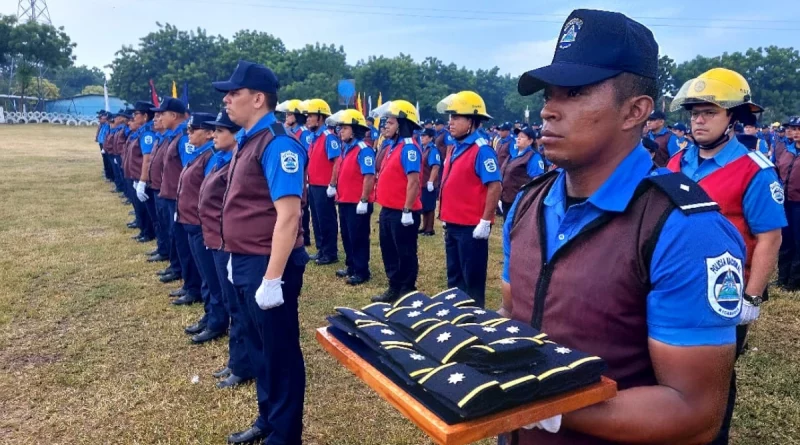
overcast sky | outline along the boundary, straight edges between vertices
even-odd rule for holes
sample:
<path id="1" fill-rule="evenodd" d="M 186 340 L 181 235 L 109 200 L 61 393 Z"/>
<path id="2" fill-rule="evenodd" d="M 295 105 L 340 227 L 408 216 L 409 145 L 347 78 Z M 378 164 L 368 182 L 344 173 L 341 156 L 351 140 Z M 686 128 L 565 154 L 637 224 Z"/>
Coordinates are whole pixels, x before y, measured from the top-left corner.
<path id="1" fill-rule="evenodd" d="M 72 0 L 48 0 L 52 24 L 63 27 L 77 45 L 75 52 L 78 65 L 103 67 L 111 62 L 115 52 L 123 45 L 136 45 L 142 36 L 157 29 L 156 21 L 173 23 L 181 29 L 205 28 L 209 33 L 230 37 L 239 29 L 254 29 L 268 32 L 280 38 L 290 50 L 316 41 L 343 45 L 351 64 L 372 55 L 394 56 L 402 52 L 420 60 L 430 55 L 471 69 L 500 67 L 501 72 L 515 75 L 548 63 L 552 57 L 555 41 L 564 20 L 571 10 L 579 7 L 620 11 L 653 29 L 661 51 L 680 62 L 699 54 L 707 56 L 771 45 L 800 47 L 800 30 L 796 22 L 797 2 L 790 0 L 777 0 L 765 3 L 739 0 L 678 0 L 658 2 L 611 0 L 595 0 L 586 2 L 522 0 L 404 0 L 396 2 L 359 0 L 136 0 L 126 1 Z M 0 0 L 0 14 L 16 14 L 17 0 Z"/>

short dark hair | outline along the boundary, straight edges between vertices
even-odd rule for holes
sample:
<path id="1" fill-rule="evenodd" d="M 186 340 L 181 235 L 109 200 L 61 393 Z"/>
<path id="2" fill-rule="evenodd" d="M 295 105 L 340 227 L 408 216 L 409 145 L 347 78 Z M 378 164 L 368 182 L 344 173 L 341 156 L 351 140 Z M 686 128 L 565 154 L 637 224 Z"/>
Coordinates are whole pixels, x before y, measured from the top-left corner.
<path id="1" fill-rule="evenodd" d="M 633 97 L 645 95 L 651 97 L 655 102 L 658 94 L 656 80 L 635 74 L 624 72 L 612 78 L 616 93 L 616 102 L 620 104 Z"/>
<path id="2" fill-rule="evenodd" d="M 278 101 L 278 97 L 277 94 L 273 93 L 264 93 L 266 98 L 266 103 L 269 110 L 274 111 L 277 106 Z"/>

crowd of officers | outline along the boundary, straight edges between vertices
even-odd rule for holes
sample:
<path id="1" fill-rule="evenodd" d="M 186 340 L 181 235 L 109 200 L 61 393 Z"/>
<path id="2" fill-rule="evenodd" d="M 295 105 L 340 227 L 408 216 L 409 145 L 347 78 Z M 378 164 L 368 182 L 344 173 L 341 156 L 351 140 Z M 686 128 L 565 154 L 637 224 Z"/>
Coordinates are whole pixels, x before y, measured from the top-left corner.
<path id="1" fill-rule="evenodd" d="M 436 209 L 443 228 L 448 286 L 465 290 L 479 307 L 485 304 L 489 236 L 497 215 L 503 215 L 503 314 L 542 329 L 559 342 L 605 358 L 621 391 L 615 401 L 556 417 L 560 427 L 539 431 L 540 423 L 499 439 L 511 443 L 607 443 L 647 439 L 659 442 L 726 443 L 736 391 L 733 363 L 743 349 L 748 324 L 757 318 L 780 246 L 779 285 L 792 290 L 800 287 L 800 168 L 796 169 L 800 120 L 794 117 L 773 132 L 755 132 L 755 115 L 763 110 L 751 101 L 746 80 L 736 72 L 716 68 L 686 83 L 672 105 L 691 114 L 691 130 L 679 122 L 666 130 L 663 113 L 654 112 L 649 90 L 620 96 L 617 76 L 636 76 L 640 85 L 654 80 L 658 46 L 647 28 L 616 12 L 575 10 L 564 25 L 552 65 L 524 74 L 518 85 L 523 96 L 544 89 L 543 126 L 515 122 L 485 128 L 491 118 L 481 97 L 472 90 L 451 94 L 436 106 L 449 120 L 422 121 L 409 101 L 389 100 L 366 117 L 352 108 L 334 113 L 323 99 L 277 101 L 278 79 L 268 67 L 241 60 L 228 81 L 214 82 L 226 107 L 216 115 L 189 111 L 179 99 L 166 98 L 159 106 L 143 101 L 117 113 L 101 113 L 98 137 L 107 177 L 133 210 L 136 242 L 157 241 L 147 261 L 170 264 L 157 274 L 164 284 L 182 279 L 182 288 L 170 292 L 173 305 L 204 304 L 203 317 L 184 330 L 197 344 L 229 335 L 229 363 L 214 374 L 221 389 L 255 380 L 259 415 L 251 427 L 228 436 L 228 443 L 301 444 L 305 372 L 299 341 L 298 301 L 307 262 L 322 266 L 339 262 L 338 235 L 342 238 L 345 262 L 334 274 L 355 287 L 371 279 L 370 241 L 374 203 L 379 203 L 378 227 L 380 251 L 389 287 L 372 302 L 392 302 L 417 288 L 419 236 L 434 236 Z M 742 145 L 735 131 L 739 124 L 759 142 Z M 621 47 L 614 55 L 597 49 L 595 40 Z M 316 253 L 308 256 L 312 232 Z"/>

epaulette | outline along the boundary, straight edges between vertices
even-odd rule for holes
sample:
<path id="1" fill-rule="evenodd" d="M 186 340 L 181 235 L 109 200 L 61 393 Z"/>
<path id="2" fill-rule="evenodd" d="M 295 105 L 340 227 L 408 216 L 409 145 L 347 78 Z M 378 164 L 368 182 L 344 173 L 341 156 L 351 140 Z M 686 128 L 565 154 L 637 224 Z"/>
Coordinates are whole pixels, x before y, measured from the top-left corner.
<path id="1" fill-rule="evenodd" d="M 764 154 L 759 151 L 748 152 L 748 156 L 762 169 L 766 169 L 775 168 L 775 166 Z"/>
<path id="2" fill-rule="evenodd" d="M 479 146 L 489 146 L 491 147 L 486 139 L 482 138 L 478 138 L 475 140 L 475 144 Z"/>
<path id="3" fill-rule="evenodd" d="M 333 133 L 328 129 L 327 129 L 322 132 L 326 135 L 333 135 Z"/>
<path id="4" fill-rule="evenodd" d="M 701 186 L 682 173 L 670 173 L 646 177 L 647 179 L 669 198 L 672 203 L 686 215 L 697 213 L 712 211 L 717 211 L 720 209 L 719 205 L 708 196 Z"/>
<path id="5" fill-rule="evenodd" d="M 369 146 L 364 142 L 362 141 L 359 141 L 358 145 L 361 149 L 366 148 Z"/>
<path id="6" fill-rule="evenodd" d="M 271 132 L 274 136 L 285 135 L 287 134 L 285 128 L 281 123 L 277 122 L 269 126 Z"/>
<path id="7" fill-rule="evenodd" d="M 403 140 L 405 144 L 414 144 L 414 142 L 413 138 L 404 138 L 404 140 Z"/>

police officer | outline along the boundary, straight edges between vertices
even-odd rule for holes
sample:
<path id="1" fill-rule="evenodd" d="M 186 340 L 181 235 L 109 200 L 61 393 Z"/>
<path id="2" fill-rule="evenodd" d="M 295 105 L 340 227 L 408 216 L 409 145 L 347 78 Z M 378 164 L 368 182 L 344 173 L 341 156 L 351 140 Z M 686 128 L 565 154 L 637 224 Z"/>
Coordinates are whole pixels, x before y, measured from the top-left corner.
<path id="1" fill-rule="evenodd" d="M 335 271 L 338 277 L 347 278 L 346 283 L 352 285 L 358 285 L 368 281 L 371 277 L 369 266 L 370 250 L 370 221 L 373 211 L 375 172 L 375 151 L 361 139 L 370 131 L 366 121 L 361 113 L 351 108 L 337 112 L 327 120 L 329 125 L 339 128 L 339 134 L 342 144 L 341 162 L 338 171 L 336 200 L 338 204 L 342 242 L 346 257 L 345 262 L 346 268 Z"/>
<path id="2" fill-rule="evenodd" d="M 536 147 L 537 133 L 532 127 L 516 130 L 517 137 L 515 143 L 517 151 L 516 155 L 507 160 L 501 169 L 502 173 L 502 190 L 500 204 L 503 216 L 507 215 L 517 194 L 522 187 L 533 179 L 546 172 L 546 163 L 544 157 Z"/>
<path id="3" fill-rule="evenodd" d="M 247 307 L 239 307 L 235 290 L 227 277 L 227 265 L 231 254 L 223 250 L 221 227 L 222 207 L 232 155 L 237 143 L 234 135 L 242 128 L 230 120 L 225 109 L 219 113 L 215 121 L 204 123 L 214 127 L 214 153 L 205 166 L 204 174 L 205 178 L 202 183 L 199 196 L 198 212 L 201 222 L 204 244 L 212 254 L 216 272 L 221 289 L 223 302 L 230 316 L 229 357 L 227 365 L 220 370 L 214 372 L 212 376 L 223 379 L 215 385 L 221 389 L 237 386 L 254 378 L 254 371 L 247 356 L 245 319 Z"/>
<path id="4" fill-rule="evenodd" d="M 376 144 L 375 143 L 378 139 L 380 135 L 379 130 L 375 127 L 374 122 L 374 118 L 371 116 L 367 116 L 366 120 L 369 131 L 365 135 L 364 142 L 374 148 Z"/>
<path id="5" fill-rule="evenodd" d="M 153 172 L 159 148 L 164 136 L 164 129 L 160 121 L 160 113 L 154 113 L 152 131 L 153 129 L 154 142 L 147 164 L 147 172 L 143 163 L 143 176 L 146 174 L 148 178 L 145 189 L 148 199 L 144 201 L 145 207 L 151 220 L 153 223 L 157 245 L 154 250 L 146 254 L 148 257 L 148 262 L 155 262 L 168 261 L 169 257 L 169 238 L 163 225 L 155 203 L 155 196 L 158 192 L 152 188 Z"/>
<path id="6" fill-rule="evenodd" d="M 776 144 L 774 154 L 785 196 L 785 214 L 788 224 L 783 231 L 783 238 L 778 259 L 778 271 L 777 284 L 788 290 L 793 291 L 800 289 L 800 155 L 800 143 L 800 118 L 794 116 L 784 123 L 786 138 Z"/>
<path id="7" fill-rule="evenodd" d="M 475 306 L 484 307 L 485 289 L 488 258 L 488 239 L 501 192 L 501 179 L 497 156 L 482 136 L 480 129 L 482 121 L 490 118 L 482 98 L 472 91 L 463 91 L 443 99 L 437 106 L 438 111 L 450 114 L 450 133 L 455 141 L 455 147 L 447 153 L 444 162 L 440 201 L 440 218 L 444 224 L 448 287 L 458 287 L 475 300 Z"/>
<path id="8" fill-rule="evenodd" d="M 198 208 L 200 191 L 205 175 L 206 167 L 214 153 L 214 144 L 213 139 L 214 127 L 207 123 L 215 121 L 215 116 L 208 113 L 193 113 L 187 125 L 187 139 L 184 143 L 185 161 L 178 183 L 176 224 L 182 225 L 187 237 L 189 248 L 201 280 L 201 295 L 204 306 L 204 315 L 198 322 L 186 328 L 185 333 L 192 335 L 191 339 L 194 344 L 204 343 L 225 335 L 229 325 L 229 315 L 223 301 L 221 286 L 216 271 L 213 254 L 205 245 Z M 188 305 L 197 300 L 183 296 Z"/>
<path id="9" fill-rule="evenodd" d="M 177 184 L 182 167 L 180 162 L 179 145 L 180 140 L 186 131 L 185 117 L 186 113 L 186 106 L 180 100 L 173 98 L 165 98 L 159 106 L 153 109 L 164 132 L 155 151 L 152 155 L 150 166 L 150 182 L 149 186 L 152 191 L 157 214 L 166 244 L 167 255 L 169 259 L 169 266 L 158 273 L 161 281 L 166 283 L 180 279 L 183 275 L 178 248 L 174 234 L 174 215 L 176 210 Z M 183 286 L 169 293 L 171 297 L 184 297 L 187 293 L 187 287 Z"/>
<path id="10" fill-rule="evenodd" d="M 336 191 L 336 179 L 338 175 L 339 159 L 341 152 L 340 142 L 336 136 L 325 124 L 324 119 L 332 114 L 329 105 L 323 99 L 312 99 L 308 102 L 306 111 L 307 117 L 306 125 L 312 133 L 312 140 L 309 145 L 308 150 L 309 163 L 308 167 L 309 201 L 313 229 L 316 246 L 318 251 L 316 255 L 312 257 L 318 265 L 325 265 L 338 262 L 337 229 L 337 216 L 334 198 Z"/>
<path id="11" fill-rule="evenodd" d="M 412 138 L 414 129 L 419 128 L 419 122 L 415 107 L 404 99 L 386 102 L 385 115 L 386 119 L 384 133 L 388 145 L 385 149 L 377 184 L 377 201 L 381 206 L 379 217 L 379 235 L 382 258 L 389 283 L 388 289 L 382 294 L 372 298 L 372 302 L 392 302 L 406 293 L 416 290 L 416 283 L 419 267 L 417 254 L 421 204 L 420 191 L 421 151 Z"/>
<path id="12" fill-rule="evenodd" d="M 221 227 L 223 249 L 231 254 L 228 270 L 240 307 L 247 307 L 246 342 L 252 367 L 255 371 L 259 416 L 251 428 L 228 437 L 228 443 L 248 443 L 265 439 L 267 444 L 301 444 L 305 371 L 299 336 L 298 301 L 308 256 L 303 245 L 301 220 L 301 206 L 307 157 L 305 149 L 275 120 L 274 111 L 277 101 L 278 79 L 270 69 L 252 62 L 240 61 L 229 80 L 213 83 L 216 89 L 225 93 L 224 101 L 230 120 L 243 128 L 229 170 L 229 182 L 224 196 Z"/>
<path id="13" fill-rule="evenodd" d="M 781 241 L 781 229 L 787 225 L 784 210 L 784 193 L 774 166 L 761 151 L 751 152 L 731 134 L 731 126 L 738 121 L 746 122 L 751 129 L 751 137 L 755 139 L 755 114 L 764 111 L 761 107 L 751 102 L 749 84 L 739 73 L 723 68 L 716 68 L 686 82 L 671 104 L 673 112 L 683 108 L 691 112 L 692 128 L 698 146 L 683 151 L 669 161 L 668 168 L 673 171 L 680 171 L 696 181 L 720 207 L 722 213 L 737 228 L 745 243 L 746 251 L 744 267 L 745 288 L 743 296 L 744 300 L 740 324 L 737 328 L 737 355 L 741 353 L 745 343 L 748 325 L 758 318 L 761 302 L 767 298 L 766 289 L 769 278 L 774 269 Z M 735 371 L 729 394 L 727 410 L 721 431 L 714 444 L 726 444 L 736 397 Z"/>
<path id="14" fill-rule="evenodd" d="M 619 13 L 578 9 L 570 14 L 560 31 L 552 64 L 523 74 L 518 86 L 520 94 L 528 95 L 544 89 L 542 136 L 548 158 L 561 168 L 541 176 L 522 189 L 510 211 L 504 227 L 504 311 L 517 320 L 530 323 L 561 345 L 603 357 L 608 365 L 607 376 L 617 381 L 619 391 L 613 400 L 539 422 L 514 433 L 517 444 L 709 443 L 719 431 L 735 356 L 735 331 L 742 305 L 744 246 L 740 236 L 702 189 L 682 174 L 667 174 L 653 167 L 649 154 L 640 144 L 641 129 L 653 109 L 656 87 L 658 47 L 649 29 Z"/>
<path id="15" fill-rule="evenodd" d="M 95 141 L 99 144 L 103 165 L 104 177 L 111 183 L 113 180 L 113 172 L 111 168 L 111 163 L 108 154 L 104 148 L 104 144 L 106 137 L 110 130 L 110 125 L 108 121 L 108 114 L 102 109 L 98 114 L 99 123 L 95 138 Z"/>
<path id="16" fill-rule="evenodd" d="M 672 139 L 674 138 L 672 134 L 665 126 L 665 114 L 660 111 L 654 111 L 647 121 L 647 137 L 653 140 L 659 145 L 659 149 L 656 153 L 654 161 L 657 165 L 661 167 L 665 166 L 670 157 L 669 148 Z"/>
<path id="17" fill-rule="evenodd" d="M 498 138 L 495 146 L 499 167 L 505 164 L 507 160 L 515 156 L 514 138 L 510 135 L 512 126 L 509 122 L 505 122 L 498 127 Z"/>
<path id="18" fill-rule="evenodd" d="M 114 183 L 115 187 L 112 191 L 120 194 L 124 193 L 124 189 L 121 176 L 119 172 L 119 167 L 117 158 L 115 152 L 115 146 L 118 132 L 122 130 L 125 126 L 118 123 L 123 119 L 114 113 L 108 113 L 107 117 L 109 124 L 109 129 L 104 140 L 103 145 L 105 151 L 108 157 L 112 175 L 112 179 Z"/>
<path id="19" fill-rule="evenodd" d="M 669 139 L 668 147 L 669 156 L 671 157 L 681 150 L 686 150 L 690 148 L 690 145 L 693 145 L 692 141 L 687 138 L 686 135 L 688 129 L 682 122 L 677 122 L 669 128 L 672 133 L 675 137 Z"/>
<path id="20" fill-rule="evenodd" d="M 425 236 L 435 236 L 434 225 L 435 213 L 441 178 L 440 172 L 442 157 L 441 153 L 434 143 L 435 131 L 431 128 L 424 129 L 421 136 L 422 148 L 422 175 L 420 183 L 424 185 L 421 193 L 422 211 L 422 227 L 420 230 L 420 235 Z"/>
<path id="21" fill-rule="evenodd" d="M 757 138 L 757 144 L 754 149 L 764 154 L 767 158 L 771 158 L 771 152 L 770 147 L 767 141 L 763 138 L 759 136 L 759 132 L 757 128 L 757 121 L 755 116 L 751 114 L 751 115 L 744 118 L 745 119 L 742 123 L 744 127 L 744 134 L 746 135 L 753 136 Z"/>
<path id="22" fill-rule="evenodd" d="M 129 199 L 132 203 L 140 231 L 139 236 L 134 238 L 139 242 L 149 242 L 155 238 L 155 229 L 144 204 L 147 199 L 145 188 L 146 182 L 142 182 L 142 175 L 146 170 L 145 157 L 149 163 L 149 155 L 155 141 L 154 133 L 152 129 L 152 120 L 155 114 L 150 110 L 155 106 L 151 103 L 140 101 L 134 105 L 133 118 L 129 125 L 132 131 L 125 148 L 124 166 L 125 176 L 128 180 L 128 187 Z"/>

